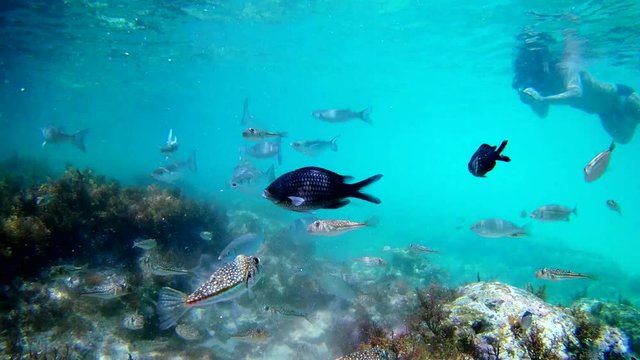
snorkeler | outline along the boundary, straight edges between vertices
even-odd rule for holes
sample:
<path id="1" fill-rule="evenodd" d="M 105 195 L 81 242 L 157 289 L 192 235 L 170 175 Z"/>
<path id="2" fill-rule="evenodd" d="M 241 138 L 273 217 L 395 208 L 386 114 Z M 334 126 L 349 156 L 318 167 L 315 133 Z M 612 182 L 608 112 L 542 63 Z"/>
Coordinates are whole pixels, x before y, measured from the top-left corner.
<path id="1" fill-rule="evenodd" d="M 598 114 L 603 127 L 615 142 L 623 144 L 630 142 L 640 118 L 640 95 L 630 87 L 622 84 L 612 84 L 599 81 L 581 68 L 580 59 L 579 43 L 569 35 L 565 40 L 563 58 L 559 60 L 553 58 L 548 46 L 553 44 L 551 37 L 543 33 L 528 32 L 519 36 L 521 42 L 514 64 L 515 73 L 512 85 L 519 93 L 521 101 L 529 105 L 536 114 L 543 118 L 547 116 L 550 104 L 568 105 L 591 114 Z"/>

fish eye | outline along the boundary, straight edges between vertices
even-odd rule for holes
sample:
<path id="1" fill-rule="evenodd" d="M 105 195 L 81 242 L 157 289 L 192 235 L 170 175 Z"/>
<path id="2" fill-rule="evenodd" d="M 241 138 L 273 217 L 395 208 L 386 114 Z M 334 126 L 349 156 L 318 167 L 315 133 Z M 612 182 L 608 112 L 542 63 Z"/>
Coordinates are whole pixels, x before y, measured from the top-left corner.
<path id="1" fill-rule="evenodd" d="M 320 221 L 316 221 L 313 223 L 315 227 L 319 227 L 320 225 Z"/>
<path id="2" fill-rule="evenodd" d="M 254 132 L 255 134 L 255 129 L 253 128 L 248 128 L 248 131 L 253 134 Z"/>
<path id="3" fill-rule="evenodd" d="M 259 265 L 260 261 L 259 258 L 255 257 L 254 256 L 253 262 L 254 260 L 255 265 Z"/>
<path id="4" fill-rule="evenodd" d="M 238 184 L 236 182 L 232 182 L 231 185 L 233 187 L 237 187 Z"/>

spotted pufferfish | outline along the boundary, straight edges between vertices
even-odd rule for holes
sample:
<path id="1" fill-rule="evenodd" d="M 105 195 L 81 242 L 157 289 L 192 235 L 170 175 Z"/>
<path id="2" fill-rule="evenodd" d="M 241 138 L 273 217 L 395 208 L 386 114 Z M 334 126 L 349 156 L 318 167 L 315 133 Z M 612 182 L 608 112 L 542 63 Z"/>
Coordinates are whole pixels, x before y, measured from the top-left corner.
<path id="1" fill-rule="evenodd" d="M 340 357 L 335 360 L 392 360 L 396 358 L 385 349 L 379 347 L 375 347 L 370 349 L 359 351 L 346 355 Z"/>
<path id="2" fill-rule="evenodd" d="M 213 273 L 209 279 L 198 287 L 194 292 L 188 295 L 172 288 L 168 287 L 164 287 L 159 291 L 158 311 L 161 329 L 167 329 L 175 325 L 180 318 L 190 309 L 194 307 L 201 307 L 220 302 L 230 300 L 239 296 L 247 291 L 255 284 L 260 262 L 259 258 L 254 256 L 247 256 L 240 254 L 232 261 L 225 264 Z"/>

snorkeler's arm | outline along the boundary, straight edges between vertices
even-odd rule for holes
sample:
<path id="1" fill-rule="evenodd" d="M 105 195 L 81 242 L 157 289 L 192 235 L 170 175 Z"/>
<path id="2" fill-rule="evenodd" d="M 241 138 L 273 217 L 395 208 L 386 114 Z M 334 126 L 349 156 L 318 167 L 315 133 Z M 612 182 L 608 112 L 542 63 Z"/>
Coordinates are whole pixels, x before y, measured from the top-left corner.
<path id="1" fill-rule="evenodd" d="M 580 75 L 577 71 L 570 71 L 566 73 L 565 82 L 565 91 L 561 93 L 553 95 L 547 96 L 541 96 L 540 101 L 546 102 L 552 104 L 568 104 L 582 96 L 582 83 Z"/>

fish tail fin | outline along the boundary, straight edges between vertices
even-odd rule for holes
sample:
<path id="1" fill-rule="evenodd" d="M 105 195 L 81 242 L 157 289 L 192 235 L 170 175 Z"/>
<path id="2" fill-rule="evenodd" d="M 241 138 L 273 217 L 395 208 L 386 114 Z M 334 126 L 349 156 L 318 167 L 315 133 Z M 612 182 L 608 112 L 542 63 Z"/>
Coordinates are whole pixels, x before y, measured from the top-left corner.
<path id="1" fill-rule="evenodd" d="M 189 170 L 195 173 L 197 172 L 197 171 L 196 152 L 194 150 L 189 157 L 187 161 Z"/>
<path id="2" fill-rule="evenodd" d="M 245 97 L 243 103 L 243 111 L 241 119 L 241 125 L 242 125 L 246 126 L 251 124 L 253 118 L 249 111 L 249 101 L 248 97 Z"/>
<path id="3" fill-rule="evenodd" d="M 590 279 L 588 280 L 598 281 L 599 279 L 600 278 L 596 275 L 588 274 L 584 274 L 585 278 Z"/>
<path id="4" fill-rule="evenodd" d="M 573 214 L 577 216 L 578 215 L 577 208 L 577 204 L 576 204 L 573 209 L 572 212 Z"/>
<path id="5" fill-rule="evenodd" d="M 370 117 L 371 109 L 370 107 L 363 110 L 358 113 L 361 120 L 362 120 L 369 124 L 373 125 L 372 122 L 371 118 Z"/>
<path id="6" fill-rule="evenodd" d="M 338 151 L 337 140 L 340 136 L 341 135 L 337 135 L 330 140 L 330 144 L 331 150 L 335 152 Z"/>
<path id="7" fill-rule="evenodd" d="M 288 137 L 288 135 L 289 137 L 288 132 L 282 132 L 278 133 L 278 134 L 280 138 L 284 137 Z"/>
<path id="8" fill-rule="evenodd" d="M 495 160 L 506 161 L 504 162 L 509 162 L 512 160 L 507 156 L 501 155 L 501 153 L 505 148 L 508 142 L 508 140 L 504 140 L 496 151 L 497 159 Z"/>
<path id="9" fill-rule="evenodd" d="M 376 227 L 379 223 L 379 218 L 375 216 L 371 216 L 367 221 L 365 221 L 366 226 L 372 227 Z"/>
<path id="10" fill-rule="evenodd" d="M 85 129 L 80 131 L 73 135 L 72 143 L 84 153 L 86 153 L 86 148 L 84 144 L 84 140 L 86 136 L 88 133 L 89 129 Z"/>
<path id="11" fill-rule="evenodd" d="M 177 321 L 190 309 L 186 305 L 186 294 L 169 287 L 164 287 L 160 290 L 157 310 L 159 315 L 160 325 L 160 329 L 164 330 L 176 325 Z"/>
<path id="12" fill-rule="evenodd" d="M 280 145 L 279 144 L 277 157 L 278 165 L 280 165 L 282 164 L 282 146 Z M 279 143 L 281 143 L 281 138 L 277 138 L 279 139 Z"/>
<path id="13" fill-rule="evenodd" d="M 608 150 L 610 151 L 610 152 L 614 150 L 615 146 L 615 141 L 612 141 Z"/>
<path id="14" fill-rule="evenodd" d="M 378 174 L 354 184 L 349 185 L 350 190 L 349 192 L 349 196 L 357 198 L 374 203 L 379 204 L 381 203 L 381 200 L 373 196 L 360 192 L 361 189 L 379 180 L 384 175 Z"/>
<path id="15" fill-rule="evenodd" d="M 271 183 L 275 181 L 275 174 L 274 165 L 271 165 L 267 170 L 266 172 L 266 176 L 269 183 Z"/>

